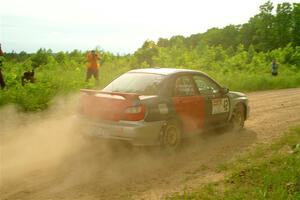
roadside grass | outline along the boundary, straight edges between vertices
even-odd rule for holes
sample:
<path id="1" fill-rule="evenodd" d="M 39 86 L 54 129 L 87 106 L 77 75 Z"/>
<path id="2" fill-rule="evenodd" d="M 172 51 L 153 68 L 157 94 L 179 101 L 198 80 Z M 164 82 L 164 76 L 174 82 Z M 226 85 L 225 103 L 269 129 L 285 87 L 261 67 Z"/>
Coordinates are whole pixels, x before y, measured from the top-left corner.
<path id="1" fill-rule="evenodd" d="M 255 91 L 275 89 L 292 88 L 300 87 L 300 73 L 292 73 L 288 71 L 284 71 L 278 75 L 274 77 L 269 73 L 265 73 L 257 74 L 259 73 L 236 72 L 231 72 L 227 74 L 211 73 L 212 76 L 223 85 L 227 87 L 231 90 L 246 92 Z"/>
<path id="2" fill-rule="evenodd" d="M 234 161 L 227 163 L 221 165 L 218 170 L 226 174 L 225 180 L 218 182 L 208 184 L 200 188 L 196 191 L 190 192 L 183 192 L 183 194 L 175 194 L 167 197 L 166 199 L 171 200 L 185 199 L 186 200 L 198 199 L 209 200 L 255 200 L 271 199 L 274 200 L 300 200 L 300 124 L 287 132 L 278 140 L 271 144 L 260 145 L 255 151 L 243 154 Z"/>

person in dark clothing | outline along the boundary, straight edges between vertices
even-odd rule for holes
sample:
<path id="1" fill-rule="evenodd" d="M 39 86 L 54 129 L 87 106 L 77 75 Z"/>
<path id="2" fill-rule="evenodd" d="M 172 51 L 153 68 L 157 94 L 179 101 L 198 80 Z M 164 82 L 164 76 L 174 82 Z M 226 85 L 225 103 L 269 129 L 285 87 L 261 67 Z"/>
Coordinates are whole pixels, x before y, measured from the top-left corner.
<path id="1" fill-rule="evenodd" d="M 278 74 L 278 65 L 275 59 L 272 61 L 272 74 L 273 76 L 277 76 Z"/>
<path id="2" fill-rule="evenodd" d="M 2 74 L 2 67 L 1 69 L 2 65 L 1 67 L 2 63 L 0 60 L 0 83 L 1 89 L 4 89 L 6 85 Z"/>
<path id="3" fill-rule="evenodd" d="M 3 61 L 2 60 L 4 56 L 4 54 L 1 48 L 1 43 L 0 45 L 0 83 L 1 89 L 4 89 L 6 85 L 2 74 Z"/>
<path id="4" fill-rule="evenodd" d="M 35 73 L 33 69 L 32 71 L 28 71 L 24 72 L 22 78 L 21 76 L 22 86 L 26 85 L 24 84 L 26 83 L 30 83 L 28 82 L 33 83 L 35 82 L 35 78 L 34 75 Z"/>

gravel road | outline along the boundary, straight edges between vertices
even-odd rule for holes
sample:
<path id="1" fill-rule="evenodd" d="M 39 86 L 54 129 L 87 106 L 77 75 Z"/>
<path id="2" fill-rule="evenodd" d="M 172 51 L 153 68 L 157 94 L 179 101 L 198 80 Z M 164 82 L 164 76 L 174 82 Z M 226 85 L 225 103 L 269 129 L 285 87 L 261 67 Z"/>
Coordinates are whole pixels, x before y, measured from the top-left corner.
<path id="1" fill-rule="evenodd" d="M 175 155 L 165 155 L 155 149 L 132 149 L 125 147 L 112 146 L 104 143 L 86 141 L 75 131 L 72 119 L 61 113 L 60 117 L 51 112 L 37 116 L 33 114 L 29 116 L 25 114 L 20 115 L 10 108 L 0 111 L 0 115 L 6 116 L 0 120 L 0 200 L 7 200 L 57 200 L 88 200 L 111 199 L 162 199 L 167 195 L 185 190 L 191 190 L 209 182 L 217 181 L 223 178 L 223 174 L 217 170 L 221 164 L 235 158 L 241 153 L 252 150 L 261 143 L 269 143 L 283 134 L 289 127 L 300 123 L 300 88 L 286 89 L 248 93 L 251 109 L 250 117 L 245 124 L 245 129 L 241 134 L 224 130 L 207 133 L 201 136 L 190 139 L 186 141 L 182 150 Z"/>

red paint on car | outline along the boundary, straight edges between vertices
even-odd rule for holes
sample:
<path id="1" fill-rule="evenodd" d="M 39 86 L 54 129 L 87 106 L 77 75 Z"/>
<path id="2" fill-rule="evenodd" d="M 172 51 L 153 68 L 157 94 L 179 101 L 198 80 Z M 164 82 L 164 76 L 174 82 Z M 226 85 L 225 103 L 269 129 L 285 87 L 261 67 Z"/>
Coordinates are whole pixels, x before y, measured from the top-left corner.
<path id="1" fill-rule="evenodd" d="M 175 107 L 177 113 L 181 119 L 183 124 L 183 128 L 185 132 L 190 132 L 195 131 L 199 129 L 202 129 L 204 124 L 204 115 L 205 109 L 204 104 L 204 100 L 202 96 L 181 96 L 179 97 L 172 97 L 173 103 Z"/>
<path id="2" fill-rule="evenodd" d="M 119 121 L 121 120 L 136 121 L 142 120 L 145 117 L 146 109 L 143 105 L 138 105 L 138 94 L 123 93 L 105 92 L 89 90 L 82 90 L 83 94 L 81 97 L 81 113 L 89 118 L 96 120 L 100 120 Z"/>

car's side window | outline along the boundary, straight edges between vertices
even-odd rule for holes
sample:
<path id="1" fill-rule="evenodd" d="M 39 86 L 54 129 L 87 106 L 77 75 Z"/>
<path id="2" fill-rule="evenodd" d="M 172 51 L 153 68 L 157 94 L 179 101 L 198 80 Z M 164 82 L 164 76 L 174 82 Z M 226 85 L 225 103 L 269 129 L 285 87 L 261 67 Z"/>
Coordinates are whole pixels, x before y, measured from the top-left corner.
<path id="1" fill-rule="evenodd" d="M 200 93 L 205 94 L 213 94 L 218 93 L 220 88 L 219 87 L 218 85 L 209 79 L 204 76 L 198 75 L 194 75 L 193 78 Z"/>
<path id="2" fill-rule="evenodd" d="M 191 78 L 187 76 L 179 76 L 175 81 L 174 87 L 173 96 L 192 96 L 196 95 L 196 91 L 194 85 L 194 84 Z"/>

